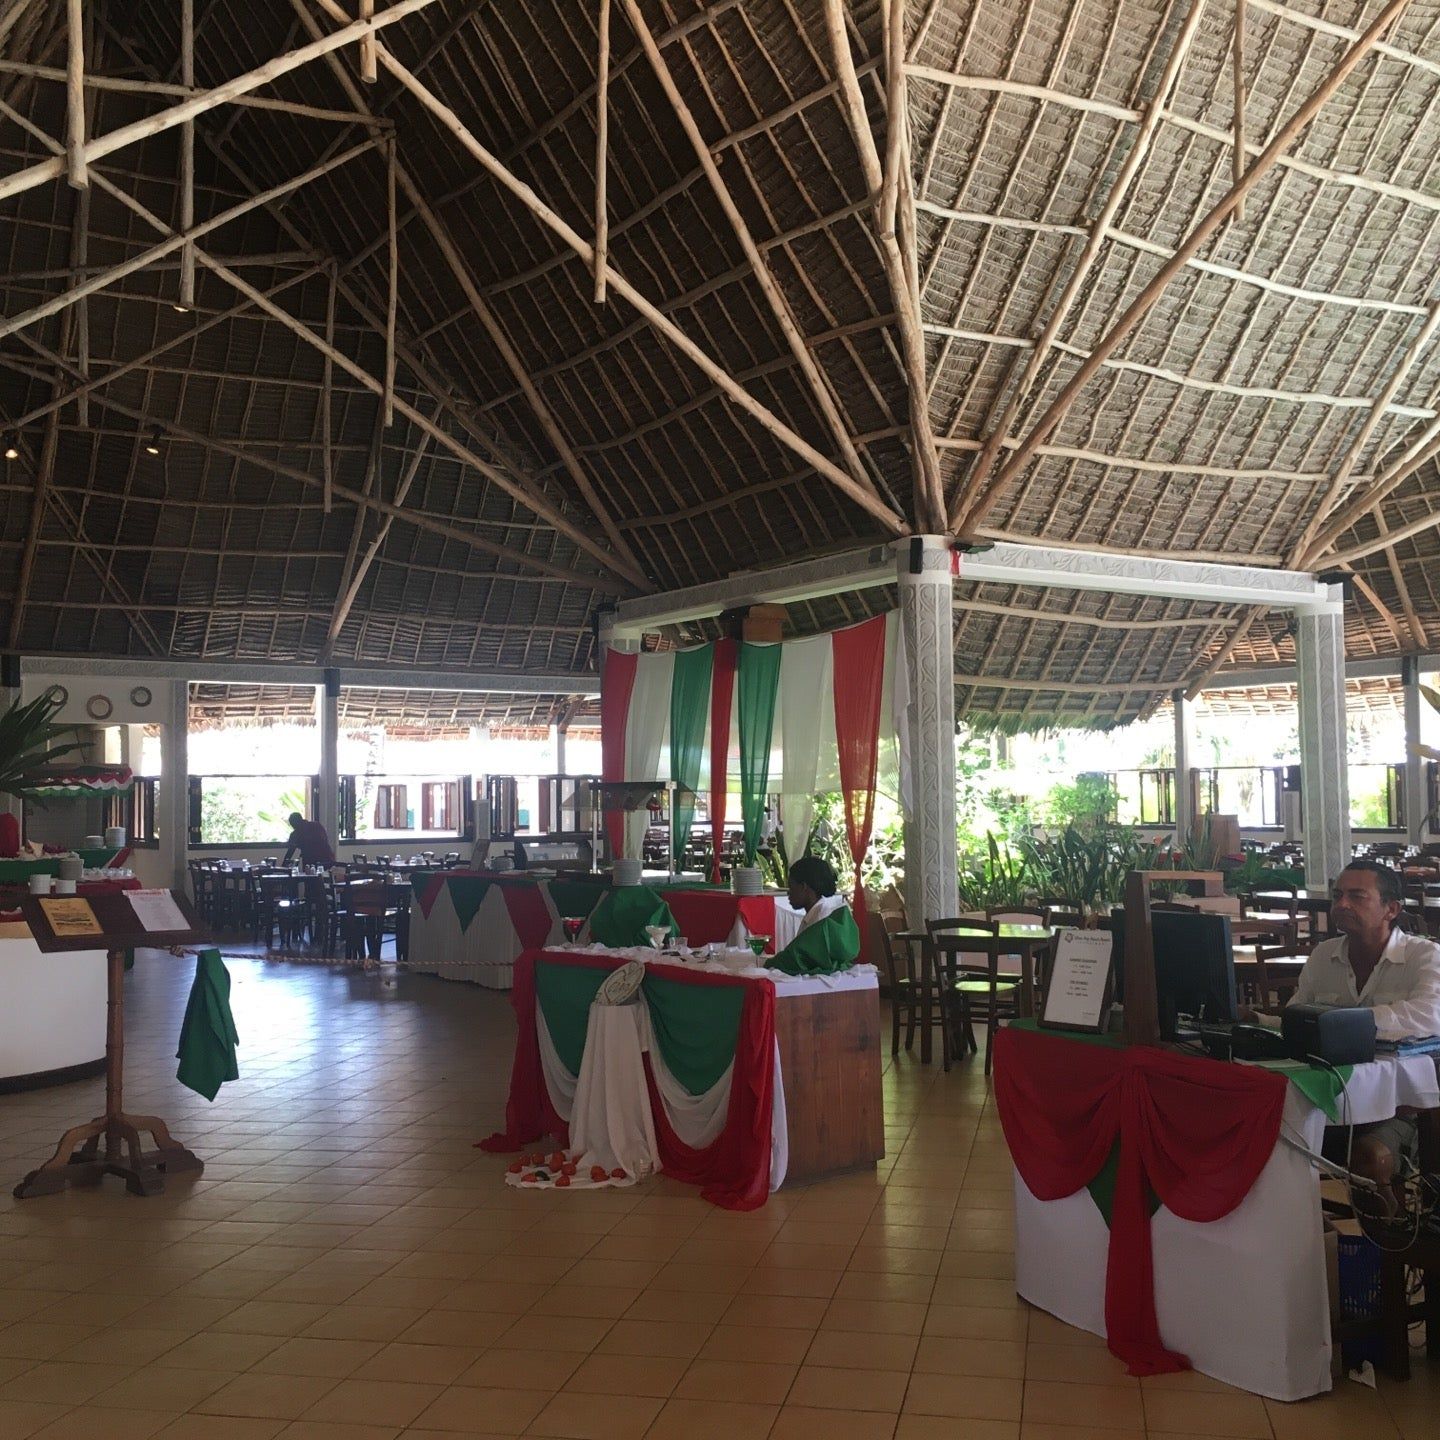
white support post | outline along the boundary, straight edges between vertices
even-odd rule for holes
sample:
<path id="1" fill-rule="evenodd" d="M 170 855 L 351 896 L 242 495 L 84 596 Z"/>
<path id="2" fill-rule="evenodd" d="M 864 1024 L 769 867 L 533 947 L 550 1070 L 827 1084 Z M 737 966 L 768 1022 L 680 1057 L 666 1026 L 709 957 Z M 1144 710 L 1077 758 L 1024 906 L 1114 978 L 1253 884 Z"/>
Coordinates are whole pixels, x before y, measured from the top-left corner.
<path id="1" fill-rule="evenodd" d="M 1192 779 L 1194 740 L 1194 714 L 1192 702 L 1187 699 L 1185 690 L 1182 686 L 1171 693 L 1174 713 L 1174 787 L 1173 808 L 1175 832 L 1174 847 L 1178 850 L 1184 846 L 1194 825 L 1194 790 Z"/>
<path id="2" fill-rule="evenodd" d="M 173 888 L 185 890 L 188 878 L 189 810 L 188 738 L 188 680 L 179 679 L 172 685 L 169 711 L 162 735 L 162 771 L 159 789 L 159 843 L 162 855 L 161 872 L 169 867 Z"/>
<path id="3" fill-rule="evenodd" d="M 320 744 L 319 789 L 317 813 L 313 816 L 325 829 L 334 850 L 340 844 L 339 825 L 338 711 L 339 705 L 340 678 L 338 670 L 327 670 L 322 684 L 317 689 L 318 724 Z"/>
<path id="4" fill-rule="evenodd" d="M 1427 789 L 1425 781 L 1425 759 L 1420 753 L 1422 718 L 1425 702 L 1420 690 L 1419 659 L 1410 655 L 1402 660 L 1402 683 L 1406 750 L 1404 788 L 1404 806 L 1409 843 L 1417 845 L 1424 843 L 1429 837 L 1430 827 L 1427 823 Z"/>
<path id="5" fill-rule="evenodd" d="M 1312 888 L 1327 887 L 1350 860 L 1352 851 L 1347 770 L 1343 617 L 1338 614 L 1302 614 L 1297 617 L 1296 643 L 1304 848 L 1307 885 Z"/>
<path id="6" fill-rule="evenodd" d="M 909 773 L 903 788 L 906 867 L 906 902 L 910 926 L 919 928 L 924 921 L 958 913 L 958 864 L 955 807 L 955 719 L 952 626 L 953 602 L 952 550 L 947 536 L 917 536 L 895 543 L 908 702 L 907 710 Z"/>

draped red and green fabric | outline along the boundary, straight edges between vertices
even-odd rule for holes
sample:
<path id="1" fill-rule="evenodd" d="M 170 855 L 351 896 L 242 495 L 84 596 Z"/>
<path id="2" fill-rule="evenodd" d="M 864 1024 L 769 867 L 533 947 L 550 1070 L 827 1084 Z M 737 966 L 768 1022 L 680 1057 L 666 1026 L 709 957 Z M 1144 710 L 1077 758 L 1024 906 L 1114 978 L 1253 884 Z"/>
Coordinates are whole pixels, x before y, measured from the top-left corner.
<path id="1" fill-rule="evenodd" d="M 851 628 L 772 645 L 723 639 L 708 645 L 650 654 L 608 652 L 602 674 L 602 766 L 605 779 L 677 784 L 707 793 L 717 878 L 732 793 L 738 793 L 746 854 L 752 861 L 761 837 L 767 799 L 774 794 L 807 802 L 814 794 L 841 791 L 846 795 L 847 842 L 862 859 L 873 829 L 874 797 L 885 768 L 887 794 L 899 761 L 896 717 L 885 700 L 896 666 L 904 663 L 897 612 L 890 612 Z M 792 856 L 804 852 L 813 807 L 799 802 L 786 812 L 787 846 Z M 694 808 L 683 798 L 676 804 L 676 850 L 688 836 Z M 623 845 L 623 829 L 616 815 L 608 823 L 612 844 Z M 781 694 L 786 695 L 783 724 L 777 724 Z M 786 756 L 786 731 L 794 755 Z"/>
<path id="2" fill-rule="evenodd" d="M 641 993 L 649 1012 L 653 1044 L 668 1071 L 694 1096 L 710 1091 L 732 1072 L 723 1128 L 703 1149 L 686 1146 L 669 1119 L 647 1059 L 647 1079 L 663 1172 L 701 1187 L 704 1197 L 725 1208 L 750 1209 L 764 1203 L 769 1191 L 775 1074 L 774 986 L 768 981 L 698 973 L 662 966 L 650 966 Z M 543 1023 L 556 1055 L 572 1076 L 579 1073 L 584 1055 L 590 1007 L 604 979 L 624 958 L 574 952 L 531 952 L 516 961 L 511 999 L 519 1028 L 504 1130 L 478 1143 L 484 1151 L 512 1153 L 548 1135 L 568 1146 L 568 1127 L 550 1096 L 541 1059 L 538 1024 Z"/>
<path id="3" fill-rule="evenodd" d="M 1243 1201 L 1269 1160 L 1277 1140 L 1286 1091 L 1285 1078 L 1257 1068 L 1224 1065 L 1155 1048 L 1093 1045 L 1010 1026 L 995 1035 L 995 1093 L 1003 1131 L 1018 1173 L 1037 1200 L 1060 1200 L 1096 1182 L 1118 1144 L 1110 1218 L 1105 1300 L 1107 1343 L 1137 1376 L 1189 1369 L 1189 1360 L 1164 1346 L 1156 1317 L 1150 1227 L 1151 1195 L 1181 1219 L 1208 1224 L 1229 1214 Z"/>

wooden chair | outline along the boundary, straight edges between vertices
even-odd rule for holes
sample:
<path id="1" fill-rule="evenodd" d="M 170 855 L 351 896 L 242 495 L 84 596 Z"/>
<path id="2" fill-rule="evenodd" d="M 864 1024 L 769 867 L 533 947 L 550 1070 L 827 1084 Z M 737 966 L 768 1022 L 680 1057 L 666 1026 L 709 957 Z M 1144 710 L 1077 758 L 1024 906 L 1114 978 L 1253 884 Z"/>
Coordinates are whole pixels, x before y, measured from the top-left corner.
<path id="1" fill-rule="evenodd" d="M 1247 998 L 1254 1008 L 1263 1013 L 1274 1015 L 1281 1011 L 1298 986 L 1298 969 L 1294 963 L 1303 960 L 1303 955 L 1296 955 L 1294 943 L 1282 940 L 1272 945 L 1256 943 L 1253 962 L 1242 961 L 1237 968 L 1237 979 L 1247 991 Z M 1282 970 L 1268 969 L 1269 964 L 1282 961 L 1292 962 Z"/>
<path id="2" fill-rule="evenodd" d="M 950 1069 L 957 1020 L 964 1024 L 964 1048 L 972 1053 L 979 1049 L 972 1030 L 977 1017 L 987 1026 L 984 1074 L 991 1074 L 993 1036 L 1001 1019 L 1014 1016 L 1019 1010 L 1020 975 L 1001 975 L 999 922 L 958 917 L 926 922 L 945 1039 L 944 1068 Z M 960 955 L 983 957 L 983 963 L 961 964 Z M 947 945 L 943 951 L 938 943 L 943 931 Z"/>
<path id="3" fill-rule="evenodd" d="M 1015 905 L 987 907 L 984 912 L 986 920 L 1002 924 L 1027 924 L 1042 925 L 1046 923 L 1047 910 L 1044 906 L 1032 907 Z"/>
<path id="4" fill-rule="evenodd" d="M 903 1012 L 906 1029 L 905 1050 L 912 1051 L 916 1025 L 920 1017 L 921 1003 L 921 976 L 914 947 L 917 942 L 925 943 L 919 933 L 903 929 L 903 917 L 881 914 L 873 920 L 881 942 L 879 948 L 892 1008 L 892 1056 L 898 1056 L 900 1047 L 900 1027 Z"/>

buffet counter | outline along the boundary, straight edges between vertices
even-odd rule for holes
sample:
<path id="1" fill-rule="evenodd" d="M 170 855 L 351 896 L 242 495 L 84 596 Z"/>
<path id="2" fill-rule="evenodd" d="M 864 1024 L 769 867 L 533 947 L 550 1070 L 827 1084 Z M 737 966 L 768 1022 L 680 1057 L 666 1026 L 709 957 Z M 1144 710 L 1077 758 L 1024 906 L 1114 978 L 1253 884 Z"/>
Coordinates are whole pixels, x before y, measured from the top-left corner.
<path id="1" fill-rule="evenodd" d="M 564 939 L 562 919 L 586 919 L 609 887 L 591 879 L 542 878 L 506 872 L 455 870 L 417 874 L 412 880 L 408 969 L 503 990 L 512 987 L 514 961 L 527 951 L 558 944 Z M 770 950 L 783 947 L 798 931 L 803 915 L 790 907 L 783 895 L 737 896 L 721 887 L 692 884 L 654 885 L 669 906 L 677 924 L 690 946 L 729 942 L 740 946 L 750 934 L 771 936 Z"/>

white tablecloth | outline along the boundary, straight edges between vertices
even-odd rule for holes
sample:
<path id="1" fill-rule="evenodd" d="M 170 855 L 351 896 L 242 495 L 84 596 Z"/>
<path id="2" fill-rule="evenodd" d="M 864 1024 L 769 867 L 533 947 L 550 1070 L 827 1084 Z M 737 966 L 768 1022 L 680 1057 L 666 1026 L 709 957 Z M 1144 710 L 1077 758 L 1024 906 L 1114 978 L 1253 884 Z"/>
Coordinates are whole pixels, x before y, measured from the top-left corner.
<path id="1" fill-rule="evenodd" d="M 1244 1201 L 1227 1218 L 1209 1224 L 1187 1223 L 1161 1206 L 1151 1220 L 1157 1319 L 1165 1346 L 1188 1356 L 1195 1369 L 1237 1387 L 1278 1400 L 1296 1400 L 1331 1389 L 1331 1352 L 1319 1185 L 1311 1160 L 1284 1142 L 1286 1135 L 1318 1151 L 1328 1119 L 1291 1084 L 1275 1152 Z M 1014 1182 L 1016 1213 L 1016 1290 L 1024 1299 L 1078 1328 L 1105 1335 L 1104 1295 L 1109 1233 L 1104 1219 L 1087 1190 L 1058 1201 L 1038 1201 L 1017 1173 Z M 1356 1066 L 1348 1087 L 1350 1120 L 1361 1124 L 1391 1117 L 1402 1104 L 1427 1109 L 1440 1104 L 1434 1057 L 1420 1056 Z"/>

